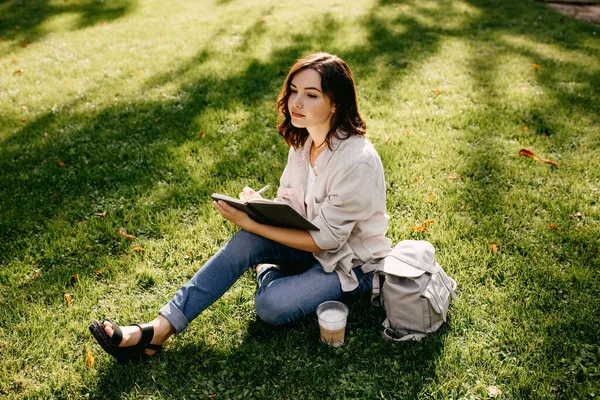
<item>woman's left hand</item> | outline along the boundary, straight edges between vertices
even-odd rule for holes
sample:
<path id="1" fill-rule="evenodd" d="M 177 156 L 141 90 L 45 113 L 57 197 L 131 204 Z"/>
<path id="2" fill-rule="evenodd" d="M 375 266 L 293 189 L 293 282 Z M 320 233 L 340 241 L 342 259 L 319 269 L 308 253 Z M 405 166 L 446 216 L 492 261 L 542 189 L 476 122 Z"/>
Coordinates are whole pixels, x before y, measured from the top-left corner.
<path id="1" fill-rule="evenodd" d="M 246 213 L 235 208 L 229 205 L 223 201 L 213 201 L 213 205 L 220 213 L 224 218 L 233 223 L 242 229 L 244 229 L 254 222 Z"/>

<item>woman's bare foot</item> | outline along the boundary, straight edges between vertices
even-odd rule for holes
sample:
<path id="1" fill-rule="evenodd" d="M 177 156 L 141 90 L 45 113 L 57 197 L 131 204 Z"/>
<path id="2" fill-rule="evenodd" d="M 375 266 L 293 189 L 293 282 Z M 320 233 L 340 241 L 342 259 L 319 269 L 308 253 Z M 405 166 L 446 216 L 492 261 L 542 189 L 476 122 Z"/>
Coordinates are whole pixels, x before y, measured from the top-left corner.
<path id="1" fill-rule="evenodd" d="M 160 315 L 150 322 L 154 329 L 154 335 L 151 344 L 158 345 L 162 345 L 175 331 L 172 325 L 162 316 Z M 141 329 L 137 326 L 122 326 L 121 329 L 123 338 L 118 347 L 128 347 L 136 345 L 141 340 Z M 109 337 L 113 336 L 114 332 L 112 323 L 104 320 L 103 325 L 106 333 Z M 146 349 L 145 353 L 149 356 L 156 354 L 156 350 Z"/>

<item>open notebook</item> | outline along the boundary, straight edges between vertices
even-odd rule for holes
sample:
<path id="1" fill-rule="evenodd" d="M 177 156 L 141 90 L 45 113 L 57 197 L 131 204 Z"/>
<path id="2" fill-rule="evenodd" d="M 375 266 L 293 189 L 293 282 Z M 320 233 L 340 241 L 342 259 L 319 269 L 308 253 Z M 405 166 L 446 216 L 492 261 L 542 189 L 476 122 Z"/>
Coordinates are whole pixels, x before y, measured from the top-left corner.
<path id="1" fill-rule="evenodd" d="M 303 217 L 295 210 L 291 206 L 284 202 L 265 199 L 252 199 L 246 202 L 229 196 L 214 193 L 210 196 L 216 201 L 221 200 L 233 207 L 246 213 L 254 220 L 260 223 L 275 226 L 305 230 L 320 230 L 317 227 Z"/>

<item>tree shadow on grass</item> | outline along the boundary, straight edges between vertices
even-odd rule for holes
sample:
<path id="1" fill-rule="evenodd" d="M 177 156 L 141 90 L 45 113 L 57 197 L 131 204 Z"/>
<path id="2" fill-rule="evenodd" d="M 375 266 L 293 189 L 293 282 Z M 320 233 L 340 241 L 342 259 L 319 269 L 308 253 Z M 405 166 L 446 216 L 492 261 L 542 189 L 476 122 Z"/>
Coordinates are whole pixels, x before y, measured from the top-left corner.
<path id="1" fill-rule="evenodd" d="M 133 11 L 137 5 L 137 0 L 120 0 L 108 2 L 93 0 L 84 0 L 80 2 L 72 3 L 66 2 L 62 3 L 46 0 L 8 0 L 0 4 L 0 37 L 4 40 L 12 40 L 16 41 L 15 47 L 19 46 L 24 43 L 33 43 L 44 37 L 46 33 L 42 28 L 43 23 L 54 17 L 61 15 L 74 14 L 78 15 L 77 27 L 81 29 L 102 22 L 115 20 Z"/>

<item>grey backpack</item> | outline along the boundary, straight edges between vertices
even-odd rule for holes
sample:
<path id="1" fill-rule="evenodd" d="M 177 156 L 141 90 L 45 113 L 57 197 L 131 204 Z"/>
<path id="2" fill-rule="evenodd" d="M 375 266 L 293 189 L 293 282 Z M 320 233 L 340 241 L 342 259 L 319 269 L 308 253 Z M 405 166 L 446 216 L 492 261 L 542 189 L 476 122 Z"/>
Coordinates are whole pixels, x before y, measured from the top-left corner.
<path id="1" fill-rule="evenodd" d="M 456 281 L 450 278 L 436 261 L 434 257 L 435 250 L 432 244 L 426 241 L 405 240 L 398 243 L 385 258 L 382 264 L 375 272 L 373 279 L 373 289 L 372 300 L 373 304 L 384 306 L 387 317 L 383 323 L 384 329 L 383 334 L 385 338 L 397 341 L 418 340 L 435 331 L 446 321 L 450 298 L 455 298 Z"/>

